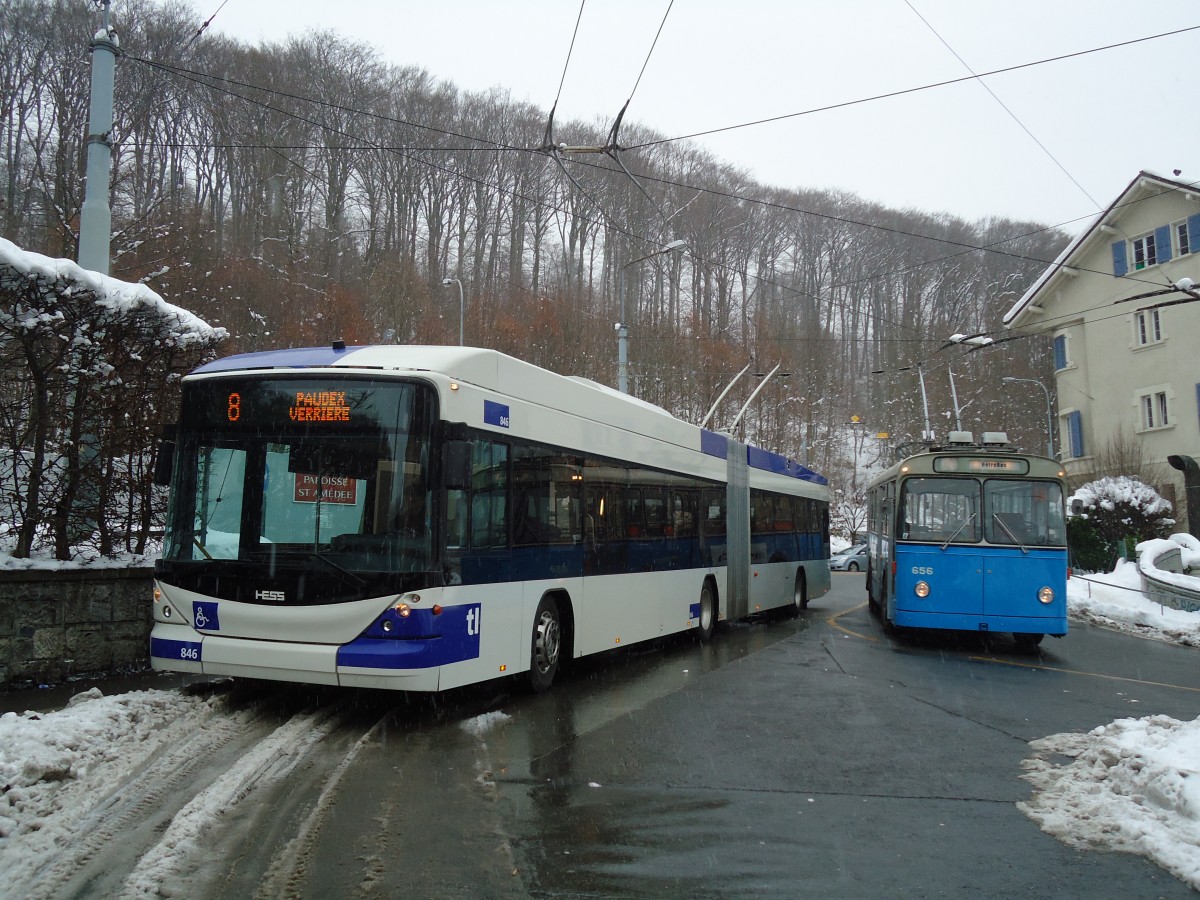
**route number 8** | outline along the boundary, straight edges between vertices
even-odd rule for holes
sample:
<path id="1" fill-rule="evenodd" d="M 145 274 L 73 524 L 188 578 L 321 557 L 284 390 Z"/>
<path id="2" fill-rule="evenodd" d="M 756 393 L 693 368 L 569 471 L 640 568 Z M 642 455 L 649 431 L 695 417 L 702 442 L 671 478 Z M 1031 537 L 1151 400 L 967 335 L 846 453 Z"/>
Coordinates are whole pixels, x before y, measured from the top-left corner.
<path id="1" fill-rule="evenodd" d="M 234 392 L 228 395 L 227 414 L 229 422 L 236 422 L 240 419 L 241 409 L 241 397 L 239 392 Z"/>

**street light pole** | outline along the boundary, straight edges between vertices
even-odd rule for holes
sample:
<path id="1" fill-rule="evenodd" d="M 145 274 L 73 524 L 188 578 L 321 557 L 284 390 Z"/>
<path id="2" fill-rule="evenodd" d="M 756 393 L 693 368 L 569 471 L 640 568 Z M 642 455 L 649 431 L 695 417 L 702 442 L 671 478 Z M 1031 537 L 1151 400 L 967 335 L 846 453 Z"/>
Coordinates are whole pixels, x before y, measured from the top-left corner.
<path id="1" fill-rule="evenodd" d="M 617 283 L 620 318 L 615 327 L 618 339 L 618 391 L 628 394 L 628 329 L 625 319 L 625 293 L 624 289 L 625 271 L 629 266 L 653 257 L 676 251 L 681 251 L 686 248 L 686 241 L 677 239 L 648 254 L 623 264 L 617 274 Z"/>
<path id="2" fill-rule="evenodd" d="M 1053 423 L 1051 399 L 1048 388 L 1039 380 L 1035 379 L 1004 376 L 1001 382 L 1006 384 L 1019 383 L 1032 383 L 1038 385 L 1045 395 L 1046 407 L 1047 442 L 1047 454 L 1048 458 L 1054 458 Z"/>
<path id="3" fill-rule="evenodd" d="M 464 298 L 463 287 L 459 278 L 444 278 L 442 282 L 443 285 L 457 284 L 460 298 L 460 335 L 459 346 L 464 346 Z"/>

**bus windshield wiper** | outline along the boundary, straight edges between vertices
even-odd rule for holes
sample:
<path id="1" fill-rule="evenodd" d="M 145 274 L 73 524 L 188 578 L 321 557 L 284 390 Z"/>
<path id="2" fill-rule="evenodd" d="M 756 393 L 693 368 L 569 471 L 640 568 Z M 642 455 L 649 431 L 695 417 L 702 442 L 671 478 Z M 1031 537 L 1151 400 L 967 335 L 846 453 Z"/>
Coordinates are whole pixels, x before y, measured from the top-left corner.
<path id="1" fill-rule="evenodd" d="M 1028 549 L 998 514 L 994 512 L 992 517 L 1003 530 L 1020 548 L 1024 554 L 1028 554 Z"/>
<path id="2" fill-rule="evenodd" d="M 367 580 L 340 565 L 321 552 L 315 550 L 310 552 L 310 557 L 318 560 L 342 575 L 346 576 L 354 585 L 360 589 L 366 588 Z"/>
<path id="3" fill-rule="evenodd" d="M 963 531 L 968 525 L 972 523 L 977 513 L 973 512 L 946 541 L 941 545 L 940 549 L 944 551 L 950 543 L 954 541 Z"/>

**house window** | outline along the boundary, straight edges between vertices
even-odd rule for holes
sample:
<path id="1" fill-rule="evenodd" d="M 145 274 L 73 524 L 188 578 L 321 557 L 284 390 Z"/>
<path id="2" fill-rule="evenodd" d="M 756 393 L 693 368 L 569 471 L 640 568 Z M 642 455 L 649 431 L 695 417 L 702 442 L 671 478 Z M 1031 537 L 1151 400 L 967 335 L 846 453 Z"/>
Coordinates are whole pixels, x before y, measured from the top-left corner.
<path id="1" fill-rule="evenodd" d="M 1064 416 L 1066 428 L 1066 439 L 1064 443 L 1064 447 L 1070 458 L 1081 458 L 1084 454 L 1084 446 L 1082 424 L 1082 417 L 1080 411 L 1071 411 Z"/>
<path id="2" fill-rule="evenodd" d="M 1191 252 L 1191 245 L 1189 231 L 1189 226 L 1187 221 L 1175 223 L 1174 228 L 1179 255 L 1185 255 Z"/>
<path id="3" fill-rule="evenodd" d="M 1134 318 L 1135 338 L 1137 346 L 1144 346 L 1161 342 L 1163 338 L 1160 310 L 1156 309 L 1150 309 L 1136 313 Z"/>
<path id="4" fill-rule="evenodd" d="M 1136 271 L 1157 264 L 1157 258 L 1155 234 L 1153 232 L 1134 238 L 1131 242 L 1133 250 L 1133 267 Z"/>
<path id="5" fill-rule="evenodd" d="M 1167 427 L 1170 423 L 1167 392 L 1160 391 L 1142 395 L 1139 399 L 1139 405 L 1141 413 L 1141 427 L 1145 430 Z"/>
<path id="6" fill-rule="evenodd" d="M 1059 335 L 1054 338 L 1053 346 L 1054 356 L 1054 365 L 1056 370 L 1061 370 L 1068 367 L 1069 361 L 1066 335 Z"/>

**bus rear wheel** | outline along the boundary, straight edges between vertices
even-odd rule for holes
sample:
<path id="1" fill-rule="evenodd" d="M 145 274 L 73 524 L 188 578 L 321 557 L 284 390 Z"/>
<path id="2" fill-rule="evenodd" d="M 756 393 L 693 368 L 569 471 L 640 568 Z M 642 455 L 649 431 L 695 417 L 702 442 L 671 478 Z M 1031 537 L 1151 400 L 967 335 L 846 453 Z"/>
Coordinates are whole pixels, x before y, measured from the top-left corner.
<path id="1" fill-rule="evenodd" d="M 801 570 L 797 572 L 792 610 L 791 610 L 793 617 L 798 616 L 801 611 L 807 609 L 809 605 L 809 601 L 807 593 L 806 579 L 804 571 Z"/>
<path id="2" fill-rule="evenodd" d="M 1018 649 L 1025 651 L 1033 651 L 1039 646 L 1044 636 L 1042 633 L 1013 633 L 1014 641 Z"/>
<path id="3" fill-rule="evenodd" d="M 551 596 L 542 597 L 535 614 L 531 639 L 531 655 L 529 671 L 529 682 L 534 692 L 540 693 L 548 689 L 553 682 L 559 668 L 562 639 L 561 619 L 557 603 Z"/>
<path id="4" fill-rule="evenodd" d="M 700 643 L 708 643 L 713 639 L 717 617 L 717 597 L 715 587 L 710 580 L 706 580 L 702 587 L 700 595 L 698 623 L 696 634 Z"/>

